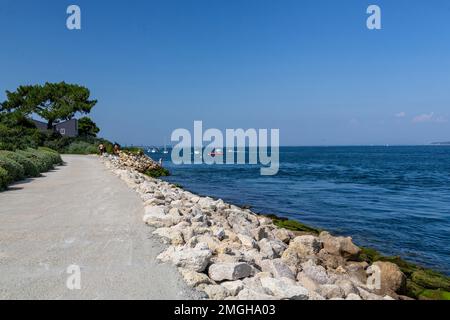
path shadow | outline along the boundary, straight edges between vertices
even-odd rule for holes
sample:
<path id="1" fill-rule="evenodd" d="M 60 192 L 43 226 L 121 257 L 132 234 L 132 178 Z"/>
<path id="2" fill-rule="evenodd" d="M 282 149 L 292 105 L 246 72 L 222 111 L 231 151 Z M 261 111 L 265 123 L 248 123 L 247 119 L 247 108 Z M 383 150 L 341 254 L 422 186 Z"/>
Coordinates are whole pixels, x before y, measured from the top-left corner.
<path id="1" fill-rule="evenodd" d="M 6 189 L 0 192 L 9 192 L 22 190 L 24 189 L 23 184 L 28 184 L 38 179 L 45 178 L 47 178 L 47 174 L 52 172 L 56 172 L 60 170 L 60 167 L 65 166 L 68 164 L 64 163 L 52 169 L 42 173 L 39 176 L 35 177 L 29 177 L 25 179 L 18 181 L 16 181 L 8 185 Z"/>

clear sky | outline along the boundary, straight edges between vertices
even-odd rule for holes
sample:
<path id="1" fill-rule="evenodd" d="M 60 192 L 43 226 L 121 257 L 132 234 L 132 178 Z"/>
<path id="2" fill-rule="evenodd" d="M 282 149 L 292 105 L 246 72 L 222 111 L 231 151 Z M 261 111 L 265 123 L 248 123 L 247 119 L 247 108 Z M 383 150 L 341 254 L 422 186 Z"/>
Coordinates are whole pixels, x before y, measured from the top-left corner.
<path id="1" fill-rule="evenodd" d="M 0 100 L 5 99 L 4 90 L 15 90 L 18 85 L 62 81 L 82 84 L 91 89 L 92 96 L 100 101 L 91 115 L 102 129 L 101 135 L 124 144 L 163 144 L 175 128 L 192 128 L 194 120 L 202 120 L 206 128 L 280 128 L 281 145 L 417 144 L 450 140 L 450 0 L 307 0 L 145 0 L 140 1 L 44 0 L 0 0 Z M 71 4 L 80 5 L 82 13 L 82 31 L 69 31 L 66 27 L 66 7 Z M 366 28 L 366 10 L 369 4 L 378 4 L 382 10 L 382 30 L 371 31 Z"/>

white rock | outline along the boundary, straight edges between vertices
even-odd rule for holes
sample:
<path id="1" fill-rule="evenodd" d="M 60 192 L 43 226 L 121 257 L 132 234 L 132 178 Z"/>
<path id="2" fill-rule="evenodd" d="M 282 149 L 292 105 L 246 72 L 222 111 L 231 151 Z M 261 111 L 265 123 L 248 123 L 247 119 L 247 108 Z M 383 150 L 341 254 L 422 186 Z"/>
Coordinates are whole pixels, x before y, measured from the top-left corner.
<path id="1" fill-rule="evenodd" d="M 267 226 L 261 226 L 257 228 L 250 231 L 254 239 L 258 241 L 263 240 L 261 239 L 267 238 L 269 239 L 273 237 L 273 236 L 270 230 Z"/>
<path id="2" fill-rule="evenodd" d="M 352 293 L 357 295 L 358 291 L 356 287 L 350 280 L 346 279 L 340 279 L 335 282 L 335 284 L 339 286 L 343 291 L 345 296 L 347 296 Z"/>
<path id="3" fill-rule="evenodd" d="M 202 289 L 209 297 L 210 299 L 215 300 L 223 300 L 230 295 L 230 293 L 224 286 L 218 285 L 207 285 L 202 288 Z"/>
<path id="4" fill-rule="evenodd" d="M 210 278 L 205 274 L 203 273 L 199 273 L 192 270 L 183 268 L 179 268 L 179 270 L 185 281 L 189 286 L 194 287 L 195 287 L 201 284 L 211 284 L 212 282 Z"/>
<path id="5" fill-rule="evenodd" d="M 231 280 L 236 280 L 247 277 L 251 275 L 253 270 L 252 270 L 251 266 L 246 263 L 224 263 L 212 264 L 209 268 L 208 273 L 210 278 L 216 281 Z"/>
<path id="6" fill-rule="evenodd" d="M 260 266 L 262 270 L 262 271 L 270 273 L 273 277 L 278 278 L 285 277 L 283 278 L 288 278 L 293 280 L 295 279 L 295 275 L 289 267 L 280 259 L 266 259 L 268 260 L 263 260 L 260 262 Z"/>
<path id="7" fill-rule="evenodd" d="M 193 203 L 198 203 L 198 202 L 200 199 L 200 197 L 196 196 L 192 196 L 189 200 Z"/>
<path id="8" fill-rule="evenodd" d="M 168 242 L 172 244 L 173 245 L 180 245 L 184 244 L 184 240 L 181 232 L 175 229 L 174 229 L 166 227 L 164 228 L 159 228 L 154 231 L 153 234 L 160 236 L 168 240 Z"/>
<path id="9" fill-rule="evenodd" d="M 273 231 L 274 236 L 281 241 L 287 244 L 290 242 L 290 241 L 294 236 L 292 232 L 287 230 L 283 228 L 278 228 Z"/>
<path id="10" fill-rule="evenodd" d="M 269 240 L 267 239 L 263 239 L 258 242 L 259 249 L 260 247 L 260 252 L 264 259 L 265 258 L 269 259 L 273 259 L 277 256 L 276 255 Z"/>
<path id="11" fill-rule="evenodd" d="M 258 246 L 255 240 L 249 236 L 241 234 L 237 234 L 237 236 L 244 247 L 251 248 L 258 248 Z"/>
<path id="12" fill-rule="evenodd" d="M 321 242 L 320 242 L 319 238 L 311 235 L 302 235 L 304 236 L 299 236 L 294 238 L 290 243 L 289 246 L 294 245 L 298 246 L 297 247 L 298 253 L 305 256 L 310 255 L 316 254 L 321 250 L 322 246 Z"/>
<path id="13" fill-rule="evenodd" d="M 206 244 L 199 243 L 195 248 L 190 248 L 186 246 L 181 247 L 177 247 L 171 246 L 165 251 L 158 256 L 157 259 L 166 262 L 171 262 L 178 267 L 181 267 L 199 272 L 201 272 L 205 270 L 211 258 L 212 254 L 211 250 L 209 250 Z"/>
<path id="14" fill-rule="evenodd" d="M 201 208 L 215 210 L 216 208 L 216 206 L 213 199 L 206 197 L 199 199 L 198 204 Z"/>
<path id="15" fill-rule="evenodd" d="M 278 279 L 272 278 L 266 278 L 268 277 L 260 279 L 262 287 L 269 291 L 273 295 L 280 299 L 301 300 L 308 300 L 308 290 L 299 285 L 295 284 L 291 279 L 283 278 Z"/>
<path id="16" fill-rule="evenodd" d="M 307 289 L 311 292 L 311 291 L 315 291 L 319 288 L 318 287 L 317 283 L 316 283 L 302 272 L 301 272 L 297 274 L 297 280 L 299 284 Z"/>
<path id="17" fill-rule="evenodd" d="M 244 287 L 243 283 L 241 280 L 237 280 L 235 281 L 230 281 L 222 282 L 221 285 L 227 289 L 230 293 L 231 295 L 236 296 Z"/>
<path id="18" fill-rule="evenodd" d="M 357 288 L 360 296 L 363 300 L 380 300 L 384 299 L 382 297 L 375 294 L 369 292 L 362 288 L 359 287 Z"/>
<path id="19" fill-rule="evenodd" d="M 362 300 L 360 296 L 359 295 L 354 293 L 350 293 L 346 298 L 346 300 Z"/>
<path id="20" fill-rule="evenodd" d="M 334 282 L 332 278 L 328 275 L 325 269 L 321 266 L 316 265 L 312 260 L 308 260 L 308 261 L 302 264 L 302 272 L 307 276 L 314 281 L 319 284 L 331 284 Z"/>
<path id="21" fill-rule="evenodd" d="M 223 240 L 225 237 L 225 230 L 222 228 L 218 228 L 214 231 L 213 235 L 219 239 L 219 240 Z"/>
<path id="22" fill-rule="evenodd" d="M 239 293 L 237 297 L 240 300 L 276 300 L 277 298 L 273 296 L 262 293 L 246 288 L 243 288 Z"/>
<path id="23" fill-rule="evenodd" d="M 342 298 L 344 297 L 344 293 L 342 289 L 338 286 L 333 284 L 326 284 L 319 286 L 319 287 L 317 291 L 320 295 L 328 299 L 337 298 Z"/>
<path id="24" fill-rule="evenodd" d="M 148 217 L 158 217 L 156 218 L 164 217 L 165 215 L 165 208 L 162 206 L 146 206 L 145 208 L 145 212 L 143 220 L 144 220 L 145 223 Z"/>

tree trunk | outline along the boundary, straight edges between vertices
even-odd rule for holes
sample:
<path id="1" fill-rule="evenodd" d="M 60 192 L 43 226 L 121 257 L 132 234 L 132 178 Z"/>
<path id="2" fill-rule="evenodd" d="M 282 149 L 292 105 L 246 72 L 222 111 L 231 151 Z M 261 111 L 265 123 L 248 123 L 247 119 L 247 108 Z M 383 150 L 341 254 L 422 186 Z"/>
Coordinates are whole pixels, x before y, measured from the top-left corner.
<path id="1" fill-rule="evenodd" d="M 53 132 L 53 120 L 48 120 L 47 127 L 48 130 L 52 130 Z"/>

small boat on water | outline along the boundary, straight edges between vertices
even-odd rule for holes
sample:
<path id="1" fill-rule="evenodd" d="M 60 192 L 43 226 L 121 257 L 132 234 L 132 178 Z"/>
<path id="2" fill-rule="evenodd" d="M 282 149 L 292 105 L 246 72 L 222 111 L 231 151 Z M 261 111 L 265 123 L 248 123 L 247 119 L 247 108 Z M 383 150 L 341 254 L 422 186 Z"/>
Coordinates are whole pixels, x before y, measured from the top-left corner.
<path id="1" fill-rule="evenodd" d="M 213 156 L 218 156 L 223 155 L 222 149 L 218 148 L 214 148 L 216 149 L 213 149 L 213 151 L 209 153 L 209 155 L 215 157 Z"/>
<path id="2" fill-rule="evenodd" d="M 164 147 L 163 154 L 167 154 L 170 152 L 167 150 L 166 139 L 164 142 Z"/>

